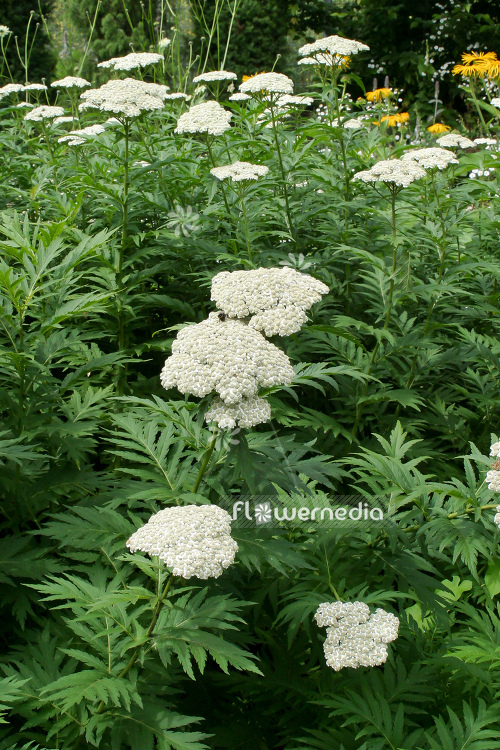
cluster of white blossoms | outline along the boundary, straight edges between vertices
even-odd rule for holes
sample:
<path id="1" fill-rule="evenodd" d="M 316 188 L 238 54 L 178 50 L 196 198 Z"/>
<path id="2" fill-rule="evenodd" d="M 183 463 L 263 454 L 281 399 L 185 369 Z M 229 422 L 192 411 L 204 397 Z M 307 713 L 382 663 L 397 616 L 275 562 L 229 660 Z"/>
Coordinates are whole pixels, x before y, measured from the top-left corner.
<path id="1" fill-rule="evenodd" d="M 20 84 L 11 83 L 7 84 L 0 88 L 0 100 L 12 93 L 17 93 L 22 91 L 24 87 Z"/>
<path id="2" fill-rule="evenodd" d="M 215 398 L 205 416 L 207 422 L 216 422 L 220 428 L 234 428 L 237 424 L 243 428 L 248 428 L 269 421 L 271 417 L 271 408 L 268 401 L 258 396 L 253 396 L 249 398 L 244 398 L 235 404 L 227 404 L 218 397 Z"/>
<path id="3" fill-rule="evenodd" d="M 455 157 L 453 152 L 443 148 L 435 147 L 428 148 L 416 149 L 403 154 L 402 161 L 414 161 L 422 167 L 426 169 L 430 169 L 437 168 L 441 170 L 446 168 L 450 164 L 458 164 L 459 162 Z"/>
<path id="4" fill-rule="evenodd" d="M 220 180 L 229 178 L 234 182 L 238 182 L 248 180 L 256 180 L 260 177 L 266 175 L 269 170 L 268 166 L 260 165 L 255 165 L 248 162 L 238 161 L 230 165 L 215 167 L 210 170 L 210 173 Z"/>
<path id="5" fill-rule="evenodd" d="M 10 29 L 6 26 L 4 25 L 0 25 L 0 38 L 2 38 L 6 36 L 11 33 L 12 33 Z"/>
<path id="6" fill-rule="evenodd" d="M 232 101 L 244 101 L 251 100 L 252 97 L 249 95 L 241 92 L 237 92 L 228 97 L 231 102 Z"/>
<path id="7" fill-rule="evenodd" d="M 65 115 L 64 114 L 64 108 L 55 106 L 42 105 L 33 109 L 25 115 L 24 120 L 29 121 L 43 121 L 47 119 L 51 119 Z"/>
<path id="8" fill-rule="evenodd" d="M 51 83 L 51 86 L 55 88 L 63 88 L 67 89 L 72 88 L 84 88 L 91 85 L 86 79 L 80 77 L 70 76 L 55 81 Z"/>
<path id="9" fill-rule="evenodd" d="M 497 108 L 500 108 L 500 97 L 496 97 L 491 99 L 491 105 L 492 105 Z"/>
<path id="10" fill-rule="evenodd" d="M 261 93 L 270 94 L 276 93 L 281 94 L 293 94 L 293 81 L 285 75 L 273 72 L 271 73 L 260 73 L 244 81 L 239 87 L 240 92 L 252 94 L 257 94 Z"/>
<path id="11" fill-rule="evenodd" d="M 350 119 L 344 121 L 344 122 L 340 121 L 340 126 L 344 128 L 351 129 L 358 129 L 367 125 L 367 122 L 361 117 L 351 117 Z M 338 118 L 335 118 L 332 123 L 335 127 L 339 127 L 339 122 Z"/>
<path id="12" fill-rule="evenodd" d="M 492 146 L 497 144 L 497 140 L 498 139 L 486 137 L 488 138 L 478 138 L 474 139 L 474 143 L 478 145 L 481 145 Z"/>
<path id="13" fill-rule="evenodd" d="M 416 180 L 425 177 L 426 171 L 412 160 L 391 159 L 378 162 L 369 169 L 355 174 L 353 180 L 360 180 L 366 183 L 378 182 L 382 182 L 402 187 L 406 187 Z"/>
<path id="14" fill-rule="evenodd" d="M 74 119 L 72 116 L 68 116 L 64 115 L 59 117 L 54 118 L 53 122 L 52 123 L 53 125 L 57 125 L 67 123 L 73 123 Z"/>
<path id="15" fill-rule="evenodd" d="M 190 98 L 188 95 L 182 92 L 173 92 L 165 95 L 164 99 L 167 100 L 174 100 L 183 99 L 186 101 Z"/>
<path id="16" fill-rule="evenodd" d="M 158 47 L 161 49 L 165 49 L 170 46 L 171 42 L 171 39 L 167 37 L 164 37 L 158 41 Z"/>
<path id="17" fill-rule="evenodd" d="M 368 45 L 354 40 L 344 38 L 336 35 L 332 35 L 315 41 L 315 42 L 306 44 L 299 49 L 299 54 L 304 60 L 299 60 L 299 64 L 316 64 L 325 65 L 329 67 L 334 67 L 343 63 L 347 57 L 369 49 Z"/>
<path id="18" fill-rule="evenodd" d="M 263 331 L 266 336 L 281 335 L 290 335 L 298 331 L 307 320 L 306 311 L 330 290 L 324 283 L 307 274 L 301 273 L 290 267 L 281 268 L 261 268 L 249 271 L 220 272 L 212 280 L 211 298 L 219 309 L 230 318 L 249 318 L 248 326 Z"/>
<path id="19" fill-rule="evenodd" d="M 327 635 L 324 645 L 326 663 L 336 671 L 346 667 L 357 668 L 361 666 L 378 666 L 385 663 L 388 655 L 387 644 L 398 638 L 399 619 L 394 615 L 379 608 L 372 615 L 367 604 L 358 602 L 338 602 L 324 603 L 319 606 L 315 616 L 318 626 L 327 628 Z"/>
<path id="20" fill-rule="evenodd" d="M 214 505 L 186 506 L 165 508 L 154 515 L 127 540 L 126 544 L 132 553 L 139 551 L 158 557 L 171 569 L 173 574 L 187 579 L 193 577 L 205 580 L 211 577 L 217 578 L 233 563 L 239 545 L 231 538 L 230 515 L 220 507 Z"/>
<path id="21" fill-rule="evenodd" d="M 28 84 L 24 86 L 23 85 L 22 91 L 47 91 L 48 89 L 47 85 L 36 83 L 32 83 L 34 84 Z"/>
<path id="22" fill-rule="evenodd" d="M 442 136 L 435 141 L 441 146 L 446 147 L 475 148 L 475 142 L 457 133 L 450 133 Z"/>
<path id="23" fill-rule="evenodd" d="M 102 111 L 111 112 L 127 117 L 137 117 L 144 111 L 150 111 L 162 109 L 164 105 L 163 103 L 169 87 L 153 83 L 149 83 L 131 78 L 121 79 L 111 80 L 97 89 L 92 89 L 81 94 L 82 103 L 79 105 L 79 109 L 96 108 Z"/>
<path id="24" fill-rule="evenodd" d="M 82 129 L 70 131 L 67 135 L 62 136 L 58 138 L 58 142 L 67 142 L 69 146 L 81 145 L 87 142 L 89 138 L 91 138 L 104 132 L 105 130 L 104 126 L 100 124 L 94 124 L 96 125 L 88 126 Z"/>
<path id="25" fill-rule="evenodd" d="M 237 78 L 237 74 L 229 71 L 219 70 L 217 71 L 212 71 L 201 74 L 193 78 L 193 83 L 206 82 L 213 82 L 230 80 L 234 80 Z"/>
<path id="26" fill-rule="evenodd" d="M 211 313 L 207 320 L 181 329 L 172 345 L 172 355 L 166 361 L 160 376 L 163 387 L 167 389 L 175 387 L 182 393 L 189 393 L 203 398 L 214 390 L 226 404 L 235 404 L 244 398 L 257 395 L 259 388 L 290 383 L 294 375 L 289 359 L 280 349 L 267 341 L 259 332 L 239 320 L 220 320 L 218 313 Z"/>
<path id="27" fill-rule="evenodd" d="M 176 133 L 205 133 L 211 135 L 221 135 L 230 129 L 230 122 L 232 117 L 232 113 L 227 111 L 217 101 L 208 101 L 194 106 L 180 116 L 177 122 Z"/>
<path id="28" fill-rule="evenodd" d="M 142 52 L 140 53 L 130 53 L 125 56 L 113 58 L 98 64 L 97 67 L 102 68 L 111 68 L 117 71 L 128 71 L 145 67 L 151 64 L 156 64 L 164 59 L 163 55 L 158 53 L 148 53 Z"/>
<path id="29" fill-rule="evenodd" d="M 499 468 L 500 460 L 499 462 L 500 454 L 500 442 L 496 442 L 490 446 L 490 457 L 493 457 L 497 459 L 492 465 L 492 469 L 486 473 L 486 481 L 488 484 L 488 489 L 496 492 L 500 492 L 500 473 Z M 497 523 L 496 516 L 495 518 L 495 523 Z"/>

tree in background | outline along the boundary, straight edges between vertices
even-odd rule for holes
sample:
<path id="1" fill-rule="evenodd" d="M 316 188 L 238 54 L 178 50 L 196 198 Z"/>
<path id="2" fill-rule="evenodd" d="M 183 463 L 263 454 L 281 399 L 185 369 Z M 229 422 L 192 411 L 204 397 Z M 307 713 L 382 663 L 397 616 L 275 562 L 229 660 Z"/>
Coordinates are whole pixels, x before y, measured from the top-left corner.
<path id="1" fill-rule="evenodd" d="M 48 17 L 53 8 L 54 0 L 41 0 L 37 3 L 32 0 L 2 0 L 0 11 L 0 23 L 7 26 L 12 32 L 7 49 L 7 58 L 14 81 L 40 82 L 43 78 L 50 79 L 55 68 L 56 58 L 48 39 L 42 17 Z M 29 61 L 27 74 L 24 68 L 25 54 Z M 28 28 L 28 40 L 26 37 Z"/>

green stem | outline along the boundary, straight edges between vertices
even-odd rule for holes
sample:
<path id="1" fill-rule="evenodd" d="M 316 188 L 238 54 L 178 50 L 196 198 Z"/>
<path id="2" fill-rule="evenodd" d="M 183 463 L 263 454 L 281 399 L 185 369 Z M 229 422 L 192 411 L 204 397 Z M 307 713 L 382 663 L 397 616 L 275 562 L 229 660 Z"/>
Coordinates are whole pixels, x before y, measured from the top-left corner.
<path id="1" fill-rule="evenodd" d="M 480 119 L 484 136 L 488 136 L 488 129 L 485 121 L 483 116 L 481 107 L 480 107 L 476 96 L 474 79 L 471 76 L 470 81 L 470 89 L 474 103 Z"/>
<path id="2" fill-rule="evenodd" d="M 122 229 L 119 253 L 117 275 L 117 297 L 118 319 L 118 347 L 119 351 L 123 351 L 125 344 L 125 335 L 123 309 L 123 266 L 127 241 L 129 174 L 129 146 L 130 124 L 127 118 L 124 123 L 125 143 L 124 168 L 124 178 L 122 208 Z M 118 394 L 123 396 L 123 366 L 119 365 Z"/>
<path id="3" fill-rule="evenodd" d="M 350 196 L 350 189 L 349 172 L 347 164 L 347 156 L 340 118 L 340 102 L 338 94 L 337 80 L 338 70 L 334 82 L 334 93 L 336 114 L 340 145 L 341 147 L 342 159 L 344 167 L 344 175 L 346 190 L 346 196 Z"/>
<path id="4" fill-rule="evenodd" d="M 152 635 L 165 600 L 173 582 L 173 573 L 170 573 L 163 591 L 156 604 L 151 622 L 146 633 L 146 639 L 149 639 Z M 124 678 L 133 667 L 139 654 L 141 646 L 137 646 L 134 650 L 128 662 L 118 675 L 118 679 Z M 102 700 L 97 709 L 96 714 L 101 714 L 107 705 Z"/>
<path id="5" fill-rule="evenodd" d="M 273 132 L 277 150 L 278 157 L 283 183 L 284 194 L 288 227 L 294 243 L 298 242 L 297 241 L 293 231 L 293 226 L 289 204 L 287 185 L 287 182 L 283 164 L 277 129 L 276 121 L 274 111 L 273 101 L 271 101 L 270 106 L 273 128 Z"/>
<path id="6" fill-rule="evenodd" d="M 209 445 L 202 462 L 197 476 L 193 486 L 192 492 L 195 493 L 197 492 L 209 463 L 213 452 L 215 447 L 217 437 L 217 433 L 215 433 Z"/>
<path id="7" fill-rule="evenodd" d="M 224 185 L 221 180 L 221 188 L 224 201 L 228 216 L 232 221 L 232 216 L 229 205 L 227 199 Z M 208 151 L 213 167 L 217 166 L 211 147 L 209 138 L 207 135 L 207 147 Z"/>
<path id="8" fill-rule="evenodd" d="M 249 232 L 248 220 L 245 202 L 244 195 L 244 190 L 242 187 L 240 190 L 240 197 L 244 221 L 245 232 L 246 244 L 248 254 L 249 262 L 253 265 L 252 255 L 251 250 Z"/>

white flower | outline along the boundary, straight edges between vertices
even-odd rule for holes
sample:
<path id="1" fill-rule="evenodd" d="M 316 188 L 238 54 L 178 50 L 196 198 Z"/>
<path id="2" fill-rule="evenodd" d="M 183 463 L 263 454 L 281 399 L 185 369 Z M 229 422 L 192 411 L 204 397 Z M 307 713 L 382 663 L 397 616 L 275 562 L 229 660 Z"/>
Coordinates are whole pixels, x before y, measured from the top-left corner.
<path id="1" fill-rule="evenodd" d="M 358 129 L 366 126 L 366 122 L 364 119 L 360 118 L 353 117 L 340 123 L 341 127 L 349 129 Z M 339 121 L 336 117 L 333 121 L 333 125 L 337 127 L 339 126 Z"/>
<path id="2" fill-rule="evenodd" d="M 163 103 L 169 87 L 130 78 L 124 80 L 111 80 L 99 88 L 89 90 L 81 94 L 82 103 L 79 109 L 85 109 L 90 107 L 99 109 L 103 111 L 112 112 L 127 117 L 137 117 L 144 111 L 151 111 L 163 108 Z"/>
<path id="3" fill-rule="evenodd" d="M 290 106 L 299 106 L 297 105 L 309 106 L 313 103 L 314 99 L 310 97 L 294 95 L 289 95 L 285 94 L 278 97 L 275 103 L 280 108 L 286 108 Z"/>
<path id="4" fill-rule="evenodd" d="M 322 52 L 324 53 L 317 52 L 314 57 L 303 57 L 296 62 L 300 65 L 323 65 L 327 67 L 335 67 L 346 59 L 344 56 L 334 55 L 327 52 Z"/>
<path id="5" fill-rule="evenodd" d="M 218 397 L 215 398 L 205 416 L 205 422 L 215 422 L 221 429 L 228 428 L 233 428 L 238 425 L 242 428 L 248 428 L 267 421 L 271 420 L 271 408 L 269 402 L 258 396 L 253 396 L 241 400 L 234 404 L 227 404 Z"/>
<path id="6" fill-rule="evenodd" d="M 353 180 L 360 180 L 367 183 L 374 182 L 382 182 L 405 187 L 409 185 L 415 180 L 424 177 L 427 172 L 412 161 L 406 161 L 394 159 L 392 160 L 383 160 L 377 163 L 368 170 L 362 171 L 354 175 Z"/>
<path id="7" fill-rule="evenodd" d="M 140 161 L 135 162 L 131 165 L 134 166 L 135 166 L 143 168 L 150 166 L 150 163 L 144 160 L 140 160 Z"/>
<path id="8" fill-rule="evenodd" d="M 300 56 L 309 56 L 313 57 L 320 53 L 328 53 L 335 57 L 342 58 L 356 54 L 361 51 L 370 50 L 367 44 L 341 37 L 336 35 L 333 35 L 319 39 L 312 43 L 306 44 L 299 49 Z"/>
<path id="9" fill-rule="evenodd" d="M 105 130 L 104 126 L 100 124 L 94 124 L 96 125 L 89 126 L 82 129 L 71 131 L 67 134 L 58 138 L 58 142 L 68 142 L 68 145 L 72 146 L 76 145 L 80 145 L 84 143 L 89 139 L 104 132 Z"/>
<path id="10" fill-rule="evenodd" d="M 4 25 L 0 25 L 0 38 L 3 38 L 9 34 L 12 33 L 10 29 L 6 26 Z"/>
<path id="11" fill-rule="evenodd" d="M 44 91 L 48 90 L 48 87 L 43 84 L 35 83 L 33 84 L 28 84 L 24 86 L 23 86 L 22 90 L 25 91 Z"/>
<path id="12" fill-rule="evenodd" d="M 125 542 L 132 553 L 138 550 L 159 558 L 172 570 L 173 574 L 187 579 L 193 577 L 205 580 L 211 577 L 217 578 L 233 563 L 239 545 L 231 538 L 230 515 L 223 509 L 215 505 L 185 506 L 166 508 L 153 515 L 145 525 L 140 528 Z"/>
<path id="13" fill-rule="evenodd" d="M 500 455 L 500 441 L 493 443 L 490 447 L 490 456 L 493 457 L 499 457 Z"/>
<path id="14" fill-rule="evenodd" d="M 209 101 L 191 107 L 188 111 L 182 114 L 178 120 L 175 132 L 180 134 L 185 133 L 205 133 L 213 135 L 220 135 L 230 129 L 230 121 L 232 117 L 232 113 L 227 111 L 216 101 Z"/>
<path id="15" fill-rule="evenodd" d="M 486 475 L 486 481 L 488 485 L 488 489 L 496 492 L 500 492 L 500 471 L 496 470 L 489 470 Z"/>
<path id="16" fill-rule="evenodd" d="M 62 116 L 60 117 L 56 117 L 53 121 L 52 125 L 57 125 L 67 123 L 73 123 L 74 118 L 71 116 Z"/>
<path id="17" fill-rule="evenodd" d="M 474 138 L 474 143 L 480 145 L 488 145 L 486 146 L 496 145 L 497 141 L 497 139 L 491 138 L 476 138 L 475 140 Z"/>
<path id="18" fill-rule="evenodd" d="M 250 318 L 249 327 L 263 331 L 266 336 L 280 335 L 284 336 L 298 331 L 307 320 L 306 310 L 321 299 L 322 295 L 328 293 L 329 289 L 324 283 L 307 274 L 301 273 L 290 267 L 282 268 L 263 268 L 249 271 L 221 272 L 212 278 L 212 289 L 211 298 L 222 312 L 232 318 Z"/>
<path id="19" fill-rule="evenodd" d="M 494 107 L 499 108 L 500 108 L 500 97 L 495 97 L 497 98 L 492 98 L 491 103 Z"/>
<path id="20" fill-rule="evenodd" d="M 187 326 L 180 330 L 172 346 L 172 355 L 166 361 L 160 377 L 162 385 L 166 390 L 175 387 L 182 393 L 190 393 L 201 398 L 215 391 L 226 404 L 236 404 L 244 398 L 257 395 L 259 389 L 276 385 L 289 384 L 295 375 L 287 356 L 278 348 L 267 341 L 259 332 L 237 320 L 221 320 L 217 313 L 210 313 L 209 318 L 201 323 Z"/>
<path id="21" fill-rule="evenodd" d="M 268 166 L 260 165 L 255 165 L 248 162 L 238 161 L 230 165 L 212 168 L 209 172 L 220 180 L 228 178 L 235 182 L 247 180 L 257 180 L 261 176 L 266 175 L 269 170 Z"/>
<path id="22" fill-rule="evenodd" d="M 64 107 L 42 105 L 33 109 L 25 115 L 24 120 L 31 121 L 42 121 L 46 119 L 52 119 L 64 115 Z"/>
<path id="23" fill-rule="evenodd" d="M 62 79 L 51 82 L 51 86 L 57 88 L 84 88 L 91 85 L 87 80 L 80 77 L 68 76 Z"/>
<path id="24" fill-rule="evenodd" d="M 160 49 L 164 49 L 168 47 L 171 43 L 171 41 L 169 38 L 165 37 L 158 41 L 158 46 Z"/>
<path id="25" fill-rule="evenodd" d="M 416 149 L 403 154 L 402 161 L 414 161 L 422 167 L 428 169 L 437 168 L 441 170 L 446 168 L 450 164 L 455 164 L 459 163 L 454 153 L 446 149 L 442 148 L 431 147 L 431 148 Z"/>
<path id="26" fill-rule="evenodd" d="M 0 88 L 0 100 L 12 93 L 17 93 L 23 91 L 24 88 L 22 84 L 9 83 Z"/>
<path id="27" fill-rule="evenodd" d="M 252 77 L 240 84 L 239 88 L 240 92 L 247 93 L 272 93 L 293 94 L 293 81 L 285 75 L 277 73 L 262 73 Z"/>
<path id="28" fill-rule="evenodd" d="M 166 94 L 164 98 L 166 100 L 171 100 L 184 99 L 185 101 L 189 100 L 190 97 L 186 94 L 182 92 L 174 92 L 172 93 Z"/>
<path id="29" fill-rule="evenodd" d="M 22 101 L 24 102 L 17 103 L 16 108 L 27 108 L 31 109 L 35 107 L 35 105 L 31 103 Z"/>
<path id="30" fill-rule="evenodd" d="M 496 514 L 494 517 L 494 522 L 500 529 L 500 505 L 497 505 L 496 508 L 497 513 Z"/>
<path id="31" fill-rule="evenodd" d="M 115 70 L 123 70 L 128 71 L 148 66 L 148 65 L 158 63 L 164 59 L 163 55 L 158 53 L 130 53 L 126 56 L 113 58 L 98 64 L 97 67 L 102 68 L 111 68 Z"/>
<path id="32" fill-rule="evenodd" d="M 473 148 L 475 145 L 473 141 L 457 133 L 450 133 L 444 135 L 437 139 L 437 143 L 441 146 L 448 147 Z"/>
<path id="33" fill-rule="evenodd" d="M 327 665 L 338 671 L 345 667 L 357 668 L 361 666 L 377 666 L 383 664 L 388 657 L 387 644 L 398 637 L 399 619 L 394 615 L 379 608 L 372 615 L 366 603 L 360 602 L 335 602 L 321 604 L 318 608 L 315 617 L 319 626 L 327 626 L 327 635 L 324 645 L 324 652 Z"/>
<path id="34" fill-rule="evenodd" d="M 221 81 L 230 80 L 234 80 L 238 77 L 235 73 L 222 70 L 217 71 L 212 71 L 201 74 L 193 78 L 193 83 L 206 82 Z"/>
<path id="35" fill-rule="evenodd" d="M 229 97 L 230 102 L 231 101 L 244 101 L 249 100 L 252 98 L 250 95 L 240 92 L 238 92 L 233 94 Z"/>

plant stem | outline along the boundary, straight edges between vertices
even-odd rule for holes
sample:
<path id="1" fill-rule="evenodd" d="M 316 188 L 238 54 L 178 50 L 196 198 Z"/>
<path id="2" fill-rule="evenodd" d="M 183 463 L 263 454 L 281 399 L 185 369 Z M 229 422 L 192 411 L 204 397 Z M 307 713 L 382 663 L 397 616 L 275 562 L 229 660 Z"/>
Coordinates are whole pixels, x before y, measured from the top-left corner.
<path id="1" fill-rule="evenodd" d="M 215 447 L 217 437 L 217 433 L 215 433 L 209 445 L 202 462 L 197 476 L 193 486 L 192 492 L 195 493 L 197 492 L 209 463 L 213 452 Z"/>
<path id="2" fill-rule="evenodd" d="M 245 202 L 244 193 L 244 189 L 240 187 L 240 197 L 244 221 L 245 232 L 246 244 L 248 254 L 249 262 L 253 265 L 252 255 L 251 250 L 249 232 L 248 220 Z"/>
<path id="3" fill-rule="evenodd" d="M 149 639 L 152 635 L 165 600 L 173 582 L 173 573 L 170 573 L 163 591 L 156 604 L 151 622 L 146 633 L 146 639 Z M 134 650 L 127 664 L 118 675 L 118 679 L 121 679 L 125 677 L 134 665 L 139 654 L 141 646 L 137 646 Z M 102 700 L 97 709 L 96 714 L 101 714 L 107 705 Z"/>
<path id="4" fill-rule="evenodd" d="M 288 227 L 294 243 L 297 241 L 293 231 L 293 226 L 292 222 L 288 196 L 287 183 L 282 158 L 278 135 L 274 110 L 273 101 L 271 101 L 270 106 L 273 128 L 273 132 L 277 150 L 278 157 L 283 183 L 284 194 Z"/>
<path id="5" fill-rule="evenodd" d="M 118 338 L 118 347 L 119 351 L 123 351 L 125 344 L 125 337 L 123 313 L 123 268 L 124 258 L 127 241 L 128 203 L 129 177 L 129 146 L 130 124 L 129 120 L 125 119 L 124 125 L 125 141 L 124 170 L 123 198 L 122 203 L 122 231 L 119 252 L 117 275 Z M 119 365 L 118 394 L 123 396 L 123 366 Z"/>

